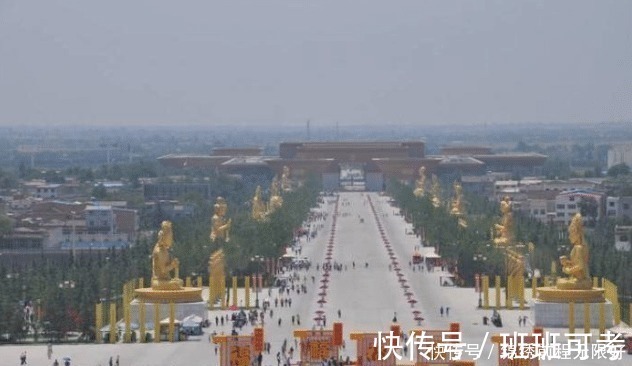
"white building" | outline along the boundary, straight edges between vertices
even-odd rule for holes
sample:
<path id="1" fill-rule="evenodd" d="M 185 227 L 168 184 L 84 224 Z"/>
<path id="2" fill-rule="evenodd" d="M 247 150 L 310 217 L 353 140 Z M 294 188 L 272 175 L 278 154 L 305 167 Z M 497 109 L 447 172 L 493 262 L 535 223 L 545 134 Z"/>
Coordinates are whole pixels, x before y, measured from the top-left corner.
<path id="1" fill-rule="evenodd" d="M 556 217 L 555 203 L 556 193 L 551 191 L 533 191 L 525 193 L 525 199 L 521 206 L 522 211 L 541 222 L 546 223 L 554 222 Z"/>
<path id="2" fill-rule="evenodd" d="M 47 199 L 54 199 L 58 197 L 61 185 L 59 184 L 49 184 L 42 180 L 34 180 L 23 183 L 23 185 L 27 193 L 36 198 Z"/>
<path id="3" fill-rule="evenodd" d="M 620 144 L 612 146 L 608 151 L 608 155 L 607 157 L 608 169 L 617 164 L 625 163 L 628 167 L 632 167 L 632 144 Z"/>
<path id="4" fill-rule="evenodd" d="M 583 200 L 594 200 L 597 205 L 597 215 L 594 219 L 598 220 L 603 216 L 605 200 L 605 195 L 599 192 L 586 190 L 573 190 L 559 193 L 555 198 L 555 210 L 556 216 L 554 221 L 559 224 L 564 225 L 569 225 L 574 215 L 580 211 L 580 203 Z"/>
<path id="5" fill-rule="evenodd" d="M 632 248 L 632 226 L 619 226 L 618 224 L 615 228 L 615 249 L 618 251 L 630 251 Z"/>
<path id="6" fill-rule="evenodd" d="M 606 213 L 607 217 L 617 219 L 632 218 L 632 196 L 625 196 L 623 197 L 607 197 L 606 206 Z"/>
<path id="7" fill-rule="evenodd" d="M 114 216 L 113 211 L 111 206 L 87 206 L 85 209 L 85 224 L 86 228 L 89 233 L 115 233 L 114 222 Z"/>

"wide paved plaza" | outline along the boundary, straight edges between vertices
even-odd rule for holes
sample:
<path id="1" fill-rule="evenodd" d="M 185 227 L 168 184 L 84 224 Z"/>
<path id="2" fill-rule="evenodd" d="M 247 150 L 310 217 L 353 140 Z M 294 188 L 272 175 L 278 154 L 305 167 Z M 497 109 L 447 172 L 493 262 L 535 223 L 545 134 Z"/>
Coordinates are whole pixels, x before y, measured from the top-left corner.
<path id="1" fill-rule="evenodd" d="M 448 329 L 450 322 L 460 323 L 464 343 L 481 345 L 487 334 L 510 333 L 515 331 L 528 332 L 533 325 L 519 326 L 518 319 L 522 315 L 532 320 L 530 310 L 502 310 L 503 328 L 482 324 L 483 315 L 491 316 L 491 310 L 477 309 L 479 295 L 472 289 L 441 286 L 442 279 L 448 274 L 435 267 L 431 272 L 424 266 L 409 265 L 415 247 L 420 245 L 419 239 L 411 233 L 411 228 L 391 205 L 388 197 L 372 193 L 348 192 L 335 197 L 327 197 L 320 209 L 328 214 L 326 220 L 310 223 L 318 232 L 312 240 L 301 239 L 302 254 L 312 261 L 311 269 L 298 271 L 299 283 L 307 285 L 307 293 L 290 292 L 291 306 L 275 306 L 274 299 L 282 297 L 277 289 L 264 289 L 258 294 L 260 301 L 266 298 L 271 300 L 273 315 L 266 314 L 264 328 L 266 341 L 271 343 L 271 352 L 263 356 L 263 365 L 277 366 L 276 355 L 284 341 L 295 348 L 294 329 L 309 329 L 321 327 L 314 319 L 324 313 L 328 329 L 335 320 L 344 323 L 345 347 L 341 350 L 342 358 L 355 359 L 354 342 L 349 339 L 349 332 L 368 331 L 388 331 L 395 316 L 405 333 L 413 329 Z M 0 365 L 19 365 L 19 355 L 26 350 L 28 365 L 52 365 L 54 358 L 72 357 L 72 365 L 107 365 L 110 357 L 120 357 L 120 365 L 218 365 L 218 357 L 215 352 L 215 345 L 209 342 L 210 332 L 230 334 L 231 328 L 228 322 L 215 327 L 215 318 L 232 312 L 226 311 L 211 311 L 209 316 L 212 324 L 203 336 L 195 337 L 185 342 L 170 343 L 128 344 L 55 345 L 52 360 L 46 358 L 46 345 L 28 346 L 0 346 Z M 496 365 L 497 349 L 490 353 L 491 342 L 487 339 L 482 357 L 476 365 Z M 632 356 L 624 355 L 623 361 L 579 361 L 583 365 L 607 365 L 630 364 Z M 324 274 L 323 263 L 336 264 L 340 269 Z M 246 325 L 239 334 L 251 334 L 252 326 Z M 570 362 L 548 361 L 545 365 L 570 364 Z M 294 365 L 298 360 L 298 351 L 290 361 Z M 327 245 L 331 245 L 331 257 L 327 257 Z M 323 286 L 323 277 L 328 277 L 327 285 Z M 420 248 L 428 252 L 432 248 Z M 415 317 L 423 317 L 420 323 Z"/>

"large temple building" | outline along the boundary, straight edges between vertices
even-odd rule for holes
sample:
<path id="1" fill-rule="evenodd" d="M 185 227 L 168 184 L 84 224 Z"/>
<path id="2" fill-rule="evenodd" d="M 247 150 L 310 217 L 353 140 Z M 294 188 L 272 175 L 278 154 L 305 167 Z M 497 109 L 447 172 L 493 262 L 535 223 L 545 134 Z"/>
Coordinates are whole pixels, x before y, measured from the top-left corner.
<path id="1" fill-rule="evenodd" d="M 219 173 L 249 175 L 268 175 L 281 174 L 284 166 L 289 167 L 293 179 L 301 180 L 310 175 L 315 175 L 321 179 L 325 190 L 333 190 L 341 188 L 375 191 L 382 191 L 390 179 L 411 182 L 416 179 L 420 167 L 424 165 L 427 174 L 448 175 L 480 175 L 490 172 L 502 172 L 523 175 L 538 175 L 546 159 L 544 155 L 530 153 L 510 154 L 494 154 L 490 147 L 468 146 L 443 147 L 440 155 L 426 155 L 424 141 L 397 141 L 349 142 L 284 142 L 279 145 L 279 156 L 263 156 L 260 148 L 229 148 L 215 149 L 211 155 L 167 155 L 157 158 L 161 164 L 175 168 L 194 168 L 211 169 Z"/>

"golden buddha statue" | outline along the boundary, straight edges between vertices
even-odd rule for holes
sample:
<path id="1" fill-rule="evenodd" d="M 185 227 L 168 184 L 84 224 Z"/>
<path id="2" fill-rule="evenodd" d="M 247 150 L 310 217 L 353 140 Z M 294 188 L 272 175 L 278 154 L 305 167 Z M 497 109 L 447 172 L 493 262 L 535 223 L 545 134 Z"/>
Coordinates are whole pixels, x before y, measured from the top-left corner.
<path id="1" fill-rule="evenodd" d="M 425 170 L 425 166 L 421 166 L 418 171 L 419 175 L 419 179 L 415 181 L 415 186 L 416 186 L 413 192 L 416 198 L 417 197 L 423 197 L 425 194 L 425 183 L 426 179 Z"/>
<path id="2" fill-rule="evenodd" d="M 451 208 L 450 213 L 455 216 L 459 216 L 463 214 L 462 209 L 462 189 L 461 185 L 457 182 L 455 181 L 453 185 L 454 193 L 454 197 L 451 204 Z"/>
<path id="3" fill-rule="evenodd" d="M 434 173 L 432 176 L 432 184 L 431 188 L 432 198 L 431 200 L 434 207 L 437 208 L 441 206 L 441 189 L 438 178 Z"/>
<path id="4" fill-rule="evenodd" d="M 563 273 L 568 275 L 568 278 L 561 278 L 557 280 L 556 285 L 558 289 L 592 289 L 592 280 L 589 273 L 589 249 L 584 240 L 583 218 L 579 212 L 572 219 L 568 229 L 569 239 L 573 247 L 569 257 L 565 256 L 560 257 L 561 268 Z"/>
<path id="5" fill-rule="evenodd" d="M 230 219 L 227 220 L 225 217 L 227 210 L 227 205 L 225 201 L 222 197 L 217 197 L 216 202 L 214 206 L 214 214 L 212 218 L 212 224 L 210 237 L 211 241 L 215 241 L 219 238 L 225 240 L 226 242 L 230 241 L 230 228 L 232 224 L 232 220 Z"/>
<path id="6" fill-rule="evenodd" d="M 499 246 L 506 246 L 510 245 L 513 241 L 513 224 L 512 205 L 510 200 L 508 196 L 505 196 L 500 204 L 500 208 L 502 216 L 500 224 L 494 224 L 497 236 L 493 240 L 494 243 Z"/>
<path id="7" fill-rule="evenodd" d="M 261 187 L 257 185 L 255 192 L 252 202 L 252 211 L 251 215 L 253 219 L 257 221 L 261 221 L 265 219 L 266 213 L 266 206 L 261 195 Z"/>
<path id="8" fill-rule="evenodd" d="M 202 301 L 202 288 L 198 287 L 184 287 L 183 280 L 179 278 L 179 260 L 171 255 L 171 249 L 173 245 L 173 235 L 171 222 L 167 221 L 162 221 L 156 244 L 152 252 L 151 259 L 152 274 L 151 281 L 151 287 L 134 289 L 134 293 L 138 301 L 144 301 L 148 303 L 160 303 L 164 304 L 169 302 L 180 303 L 198 302 Z M 170 277 L 173 270 L 174 276 Z"/>
<path id="9" fill-rule="evenodd" d="M 570 302 L 581 303 L 596 303 L 605 301 L 605 290 L 602 288 L 594 288 L 589 271 L 589 250 L 584 238 L 583 218 L 579 212 L 572 219 L 568 229 L 569 235 L 569 239 L 573 247 L 569 256 L 560 256 L 561 272 L 569 276 L 566 278 L 558 278 L 556 282 L 555 286 L 543 287 L 538 288 L 538 300 L 545 302 L 549 302 L 566 303 Z M 556 262 L 552 262 L 552 272 L 557 272 Z"/>
<path id="10" fill-rule="evenodd" d="M 277 177 L 275 176 L 272 181 L 271 183 L 270 190 L 270 197 L 268 213 L 271 213 L 275 211 L 282 206 L 283 202 L 283 198 L 280 196 L 279 187 L 279 183 Z"/>
<path id="11" fill-rule="evenodd" d="M 462 191 L 462 187 L 459 182 L 455 181 L 453 185 L 454 191 L 454 197 L 452 201 L 450 213 L 458 218 L 459 226 L 463 227 L 467 227 L 467 223 L 464 217 L 465 214 L 463 206 Z"/>
<path id="12" fill-rule="evenodd" d="M 179 260 L 171 255 L 171 248 L 173 245 L 173 238 L 172 225 L 170 221 L 163 221 L 161 225 L 161 229 L 158 234 L 157 242 L 152 253 L 152 276 L 151 287 L 155 290 L 175 290 L 182 289 L 183 285 L 183 281 L 179 277 Z M 169 274 L 174 270 L 174 278 Z"/>
<path id="13" fill-rule="evenodd" d="M 291 191 L 290 170 L 288 166 L 283 166 L 283 169 L 281 177 L 281 189 L 284 191 Z"/>

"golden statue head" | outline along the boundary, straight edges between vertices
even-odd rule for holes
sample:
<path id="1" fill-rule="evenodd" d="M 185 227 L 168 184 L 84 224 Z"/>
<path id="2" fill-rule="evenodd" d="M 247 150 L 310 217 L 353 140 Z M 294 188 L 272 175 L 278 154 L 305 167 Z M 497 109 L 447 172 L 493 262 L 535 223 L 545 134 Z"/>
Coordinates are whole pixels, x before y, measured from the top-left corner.
<path id="1" fill-rule="evenodd" d="M 568 228 L 569 238 L 571 244 L 576 245 L 584 245 L 584 236 L 583 217 L 579 212 L 574 215 Z"/>
<path id="2" fill-rule="evenodd" d="M 275 175 L 271 183 L 270 188 L 270 195 L 273 196 L 277 196 L 280 194 L 279 191 L 279 184 L 278 177 Z"/>
<path id="3" fill-rule="evenodd" d="M 500 207 L 500 209 L 503 214 L 507 214 L 511 212 L 512 207 L 511 203 L 510 198 L 509 196 L 505 196 L 501 202 Z"/>
<path id="4" fill-rule="evenodd" d="M 157 243 L 160 247 L 168 249 L 173 245 L 173 240 L 172 223 L 169 221 L 163 221 L 161 224 L 161 229 L 158 233 L 158 238 Z"/>
<path id="5" fill-rule="evenodd" d="M 455 181 L 453 185 L 453 186 L 455 193 L 455 194 L 460 196 L 462 192 L 462 188 L 461 184 L 457 181 Z"/>
<path id="6" fill-rule="evenodd" d="M 214 211 L 216 215 L 221 217 L 225 216 L 227 208 L 227 206 L 226 202 L 224 198 L 220 196 L 218 196 L 214 205 Z"/>
<path id="7" fill-rule="evenodd" d="M 425 166 L 421 166 L 418 170 L 418 173 L 420 177 L 425 177 L 425 170 L 426 170 Z"/>

